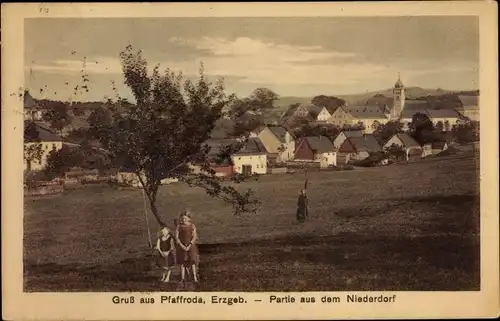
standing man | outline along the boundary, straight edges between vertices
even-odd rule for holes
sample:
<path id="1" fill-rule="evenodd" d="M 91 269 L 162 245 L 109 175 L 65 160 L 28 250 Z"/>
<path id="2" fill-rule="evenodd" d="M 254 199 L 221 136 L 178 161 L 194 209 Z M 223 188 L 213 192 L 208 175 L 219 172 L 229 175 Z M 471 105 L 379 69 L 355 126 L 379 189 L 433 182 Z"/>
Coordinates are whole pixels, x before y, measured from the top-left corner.
<path id="1" fill-rule="evenodd" d="M 297 207 L 297 211 L 296 216 L 297 214 L 297 220 L 301 223 L 305 221 L 305 220 L 308 216 L 308 200 L 306 192 L 306 189 L 302 189 L 300 194 L 298 198 Z"/>

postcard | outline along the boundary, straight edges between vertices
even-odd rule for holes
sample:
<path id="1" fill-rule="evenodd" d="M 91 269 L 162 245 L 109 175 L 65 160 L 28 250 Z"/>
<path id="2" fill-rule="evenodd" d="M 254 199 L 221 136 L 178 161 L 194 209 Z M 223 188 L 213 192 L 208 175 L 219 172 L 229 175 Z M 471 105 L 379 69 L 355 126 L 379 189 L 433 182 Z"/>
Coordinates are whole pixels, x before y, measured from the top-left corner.
<path id="1" fill-rule="evenodd" d="M 121 320 L 465 318 L 499 316 L 498 97 L 497 3 L 486 1 L 433 2 L 211 3 L 2 3 L 2 277 L 3 317 L 8 320 Z"/>

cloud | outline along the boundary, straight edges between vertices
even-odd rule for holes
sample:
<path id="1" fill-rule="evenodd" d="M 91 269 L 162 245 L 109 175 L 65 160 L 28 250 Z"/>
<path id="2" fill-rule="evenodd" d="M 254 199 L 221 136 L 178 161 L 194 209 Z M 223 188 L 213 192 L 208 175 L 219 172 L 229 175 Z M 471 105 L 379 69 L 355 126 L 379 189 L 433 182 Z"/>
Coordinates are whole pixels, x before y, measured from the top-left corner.
<path id="1" fill-rule="evenodd" d="M 89 60 L 57 60 L 50 63 L 42 64 L 34 63 L 25 67 L 25 70 L 30 71 L 28 70 L 39 71 L 49 73 L 64 73 L 71 74 L 78 73 L 99 74 L 117 74 L 122 73 L 122 68 L 120 62 L 117 58 L 109 57 L 97 57 Z"/>
<path id="2" fill-rule="evenodd" d="M 359 54 L 326 49 L 321 46 L 295 46 L 287 44 L 281 44 L 245 37 L 239 37 L 231 40 L 217 37 L 183 38 L 174 37 L 167 40 L 173 45 L 180 45 L 190 48 L 195 52 L 201 52 L 196 59 L 181 59 L 157 61 L 148 60 L 150 66 L 157 64 L 164 68 L 168 67 L 175 71 L 182 71 L 185 76 L 193 76 L 198 74 L 200 63 L 204 63 L 206 74 L 210 76 L 224 76 L 236 80 L 241 84 L 255 87 L 264 84 L 272 84 L 277 87 L 315 86 L 331 86 L 333 90 L 337 86 L 356 85 L 367 81 L 380 83 L 381 88 L 391 86 L 399 71 L 407 82 L 411 82 L 412 78 L 431 73 L 473 71 L 471 65 L 456 61 L 437 66 L 424 61 L 387 64 L 367 61 L 363 56 L 370 53 Z M 49 73 L 81 73 L 83 68 L 87 74 L 122 74 L 122 69 L 118 57 L 97 57 L 88 60 L 84 66 L 83 61 L 71 60 L 58 60 L 48 64 L 36 64 L 26 67 L 34 70 Z"/>

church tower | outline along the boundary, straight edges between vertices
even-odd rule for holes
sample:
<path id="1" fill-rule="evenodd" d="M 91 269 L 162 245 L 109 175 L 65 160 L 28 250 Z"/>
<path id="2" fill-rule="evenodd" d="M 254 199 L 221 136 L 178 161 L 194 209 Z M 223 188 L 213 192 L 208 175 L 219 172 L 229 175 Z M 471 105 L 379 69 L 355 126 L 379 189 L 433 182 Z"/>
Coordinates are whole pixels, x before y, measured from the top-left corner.
<path id="1" fill-rule="evenodd" d="M 405 100 L 405 89 L 403 84 L 400 78 L 400 74 L 398 72 L 398 78 L 397 82 L 396 82 L 393 90 L 394 100 L 393 106 L 391 114 L 391 119 L 399 119 L 404 108 Z"/>

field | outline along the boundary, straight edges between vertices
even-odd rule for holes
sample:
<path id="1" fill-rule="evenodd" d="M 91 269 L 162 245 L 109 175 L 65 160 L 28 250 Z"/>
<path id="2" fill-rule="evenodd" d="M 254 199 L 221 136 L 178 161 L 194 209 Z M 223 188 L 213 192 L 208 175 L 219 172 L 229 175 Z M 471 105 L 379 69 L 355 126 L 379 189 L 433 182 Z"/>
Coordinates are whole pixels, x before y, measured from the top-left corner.
<path id="1" fill-rule="evenodd" d="M 200 234 L 201 282 L 196 289 L 158 283 L 159 274 L 150 261 L 142 194 L 140 190 L 118 190 L 105 186 L 98 186 L 69 190 L 62 196 L 25 200 L 24 283 L 25 291 L 149 291 L 186 289 L 201 291 L 276 291 L 437 290 L 442 291 L 479 290 L 480 279 L 479 258 L 479 213 L 478 158 L 469 151 L 450 156 L 438 157 L 416 163 L 335 172 L 309 173 L 310 219 L 302 225 L 295 222 L 296 199 L 304 180 L 304 174 L 280 174 L 262 177 L 257 181 L 244 183 L 241 187 L 254 189 L 263 203 L 258 213 L 233 216 L 231 208 L 208 196 L 201 190 L 179 184 L 162 187 L 158 197 L 161 214 L 170 222 L 186 207 L 192 210 Z M 157 229 L 151 215 L 150 223 Z"/>

